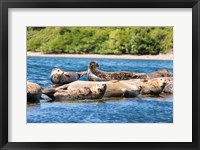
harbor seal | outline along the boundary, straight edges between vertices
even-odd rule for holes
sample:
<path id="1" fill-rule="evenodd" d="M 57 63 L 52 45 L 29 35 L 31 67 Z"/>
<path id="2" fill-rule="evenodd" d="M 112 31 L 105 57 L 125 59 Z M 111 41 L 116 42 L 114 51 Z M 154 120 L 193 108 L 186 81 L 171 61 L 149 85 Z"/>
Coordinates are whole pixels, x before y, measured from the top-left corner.
<path id="1" fill-rule="evenodd" d="M 27 102 L 33 102 L 31 103 L 37 102 L 35 103 L 39 102 L 39 101 L 41 98 L 42 93 L 41 89 L 42 89 L 38 84 L 30 82 L 27 82 Z"/>
<path id="2" fill-rule="evenodd" d="M 146 79 L 134 79 L 126 81 L 123 82 L 128 82 L 126 83 L 138 86 L 140 85 L 142 88 L 141 93 L 139 94 L 144 95 L 157 95 L 161 94 L 166 85 L 170 83 L 168 82 L 173 82 L 173 78 L 171 77 L 164 77 L 160 78 Z"/>
<path id="3" fill-rule="evenodd" d="M 91 81 L 102 81 L 119 80 L 124 80 L 140 78 L 140 79 L 144 79 L 148 78 L 148 76 L 144 74 L 139 74 L 131 72 L 123 72 L 125 71 L 119 72 L 107 72 L 96 69 L 100 66 L 99 65 L 97 62 L 92 61 L 92 63 L 91 61 L 88 67 L 88 73 L 87 71 L 88 76 L 88 80 Z"/>
<path id="4" fill-rule="evenodd" d="M 52 83 L 53 83 L 57 85 L 61 85 L 73 82 L 79 79 L 79 78 L 87 73 L 86 71 L 78 72 L 65 72 L 60 69 L 56 68 L 52 70 L 51 73 L 51 79 Z"/>
<path id="5" fill-rule="evenodd" d="M 166 69 L 162 69 L 154 72 L 148 73 L 147 74 L 149 78 L 153 78 L 166 77 L 171 77 L 174 75 Z"/>
<path id="6" fill-rule="evenodd" d="M 107 85 L 106 93 L 105 91 L 104 97 L 137 97 L 139 95 L 141 90 L 142 90 L 141 86 L 139 86 L 131 85 L 122 81 L 113 80 L 111 81 L 103 81 L 105 82 L 97 81 L 82 81 L 78 80 L 80 81 L 76 81 L 69 84 L 66 84 L 62 86 L 56 88 L 57 91 L 62 90 L 67 90 L 65 89 L 72 90 L 79 89 L 85 87 L 91 87 L 95 85 L 95 84 L 102 83 Z"/>
<path id="7" fill-rule="evenodd" d="M 78 89 L 68 90 L 64 90 L 49 89 L 44 89 L 43 88 L 42 93 L 48 96 L 53 100 L 57 101 L 64 100 L 76 100 L 93 99 L 100 99 L 104 96 L 106 89 L 106 84 L 100 83 L 99 83 L 95 85 L 89 88 L 90 87 L 83 87 Z"/>
<path id="8" fill-rule="evenodd" d="M 161 94 L 164 95 L 168 95 L 173 94 L 173 80 L 168 80 L 168 81 Z"/>

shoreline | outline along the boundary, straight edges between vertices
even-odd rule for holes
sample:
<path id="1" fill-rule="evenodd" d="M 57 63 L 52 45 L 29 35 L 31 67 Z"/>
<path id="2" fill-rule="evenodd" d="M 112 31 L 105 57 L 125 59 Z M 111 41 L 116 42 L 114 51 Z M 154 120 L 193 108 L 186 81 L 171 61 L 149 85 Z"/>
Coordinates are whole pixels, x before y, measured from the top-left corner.
<path id="1" fill-rule="evenodd" d="M 116 59 L 127 59 L 144 60 L 173 60 L 173 54 L 167 54 L 151 55 L 110 55 L 94 54 L 46 54 L 39 52 L 27 52 L 27 56 L 36 57 L 55 57 L 72 58 L 99 58 Z"/>

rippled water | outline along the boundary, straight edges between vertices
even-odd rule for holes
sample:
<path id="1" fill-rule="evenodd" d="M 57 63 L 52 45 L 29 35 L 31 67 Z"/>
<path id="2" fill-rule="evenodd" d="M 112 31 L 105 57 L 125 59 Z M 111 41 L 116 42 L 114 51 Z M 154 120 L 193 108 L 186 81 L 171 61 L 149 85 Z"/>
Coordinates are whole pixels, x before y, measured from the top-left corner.
<path id="1" fill-rule="evenodd" d="M 48 102 L 42 99 L 40 104 L 28 105 L 27 108 L 27 122 L 30 123 L 173 123 L 173 100 L 172 96 L 163 98 L 162 97 L 134 98 L 114 98 L 104 99 L 100 102 L 96 101 L 88 101 L 80 102 L 82 101 L 70 102 Z M 37 83 L 43 87 L 51 87 L 50 75 L 52 68 L 59 68 L 67 71 L 82 71 L 87 70 L 88 63 L 92 61 L 97 61 L 100 65 L 100 70 L 111 71 L 128 71 L 142 73 L 146 73 L 155 71 L 161 69 L 167 69 L 173 73 L 173 61 L 145 60 L 136 60 L 114 59 L 97 59 L 75 58 L 59 58 L 37 57 L 27 57 L 27 80 Z M 83 76 L 80 80 L 87 80 L 87 76 Z"/>

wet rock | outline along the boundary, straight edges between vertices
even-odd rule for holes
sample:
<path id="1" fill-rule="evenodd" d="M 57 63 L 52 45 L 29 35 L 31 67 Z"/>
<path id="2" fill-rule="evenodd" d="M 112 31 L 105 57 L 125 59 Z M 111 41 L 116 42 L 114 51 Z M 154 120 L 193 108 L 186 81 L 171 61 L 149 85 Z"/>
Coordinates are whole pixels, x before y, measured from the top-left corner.
<path id="1" fill-rule="evenodd" d="M 27 82 L 27 102 L 38 103 L 41 98 L 42 93 L 41 88 L 38 84 L 30 82 Z"/>

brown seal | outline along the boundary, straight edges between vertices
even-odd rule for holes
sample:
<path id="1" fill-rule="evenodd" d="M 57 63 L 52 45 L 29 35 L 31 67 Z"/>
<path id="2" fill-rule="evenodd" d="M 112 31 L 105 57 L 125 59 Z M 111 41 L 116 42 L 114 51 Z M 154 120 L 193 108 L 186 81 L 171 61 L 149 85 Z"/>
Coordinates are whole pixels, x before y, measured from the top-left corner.
<path id="1" fill-rule="evenodd" d="M 86 71 L 80 72 L 65 72 L 60 69 L 56 68 L 52 70 L 51 73 L 51 79 L 52 83 L 59 85 L 61 85 L 73 82 L 79 79 L 79 78 L 87 73 Z"/>
<path id="2" fill-rule="evenodd" d="M 96 68 L 100 67 L 99 66 L 99 65 L 98 63 L 93 61 L 92 63 L 91 61 L 88 67 L 88 80 L 91 81 L 102 81 L 119 80 L 124 80 L 135 79 L 139 78 L 140 79 L 144 79 L 148 78 L 148 76 L 144 74 L 139 74 L 131 72 L 123 72 L 125 71 L 119 72 L 108 72 L 102 71 Z"/>
<path id="3" fill-rule="evenodd" d="M 90 87 L 84 87 L 76 89 L 70 90 L 65 90 L 49 89 L 44 89 L 42 90 L 43 94 L 45 94 L 51 98 L 56 101 L 63 100 L 77 100 L 94 99 L 101 99 L 103 97 L 106 90 L 106 85 L 107 84 L 99 83 L 93 86 L 89 88 Z"/>
<path id="4" fill-rule="evenodd" d="M 41 88 L 38 84 L 30 82 L 27 82 L 27 102 L 39 102 L 39 101 L 41 98 L 42 93 Z"/>

